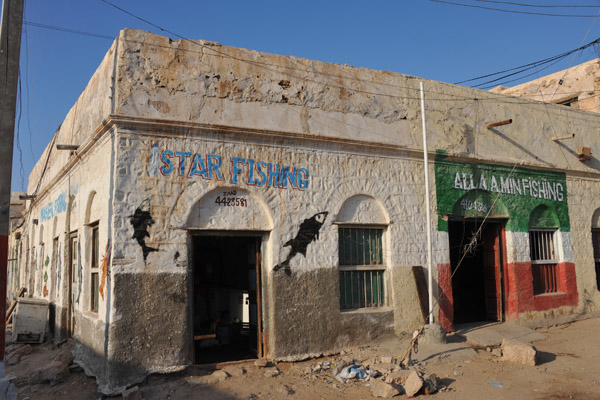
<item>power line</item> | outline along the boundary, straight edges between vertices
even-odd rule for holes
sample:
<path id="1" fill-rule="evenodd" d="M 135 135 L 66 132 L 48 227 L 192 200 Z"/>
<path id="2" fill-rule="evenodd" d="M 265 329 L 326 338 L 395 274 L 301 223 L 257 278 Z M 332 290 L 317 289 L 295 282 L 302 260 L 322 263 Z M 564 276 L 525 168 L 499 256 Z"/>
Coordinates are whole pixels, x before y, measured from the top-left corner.
<path id="1" fill-rule="evenodd" d="M 473 87 L 478 87 L 486 85 L 530 70 L 546 64 L 552 65 L 570 55 L 600 43 L 600 37 L 595 40 L 572 50 L 551 57 L 526 64 L 516 67 L 493 73 L 488 74 L 473 78 L 457 82 L 454 84 L 461 84 L 478 80 L 513 71 L 517 71 L 494 79 L 474 85 Z M 524 76 L 518 79 L 526 77 Z"/>
<path id="2" fill-rule="evenodd" d="M 472 0 L 474 1 L 490 3 L 504 4 L 518 6 L 523 7 L 546 8 L 599 8 L 595 5 L 538 5 L 521 3 L 504 1 L 490 0 Z"/>
<path id="3" fill-rule="evenodd" d="M 595 18 L 597 15 L 577 14 L 555 14 L 535 12 L 521 11 L 502 9 L 469 4 L 459 3 L 441 0 L 429 0 L 432 2 L 441 3 L 458 6 L 490 10 L 508 13 L 535 15 L 543 16 L 560 17 L 586 18 Z"/>
<path id="4" fill-rule="evenodd" d="M 94 37 L 111 40 L 115 40 L 115 36 L 111 36 L 94 33 L 76 30 L 60 27 L 49 25 L 33 22 L 28 21 L 24 21 L 24 24 L 27 25 L 45 29 L 60 31 L 70 33 L 81 35 Z"/>

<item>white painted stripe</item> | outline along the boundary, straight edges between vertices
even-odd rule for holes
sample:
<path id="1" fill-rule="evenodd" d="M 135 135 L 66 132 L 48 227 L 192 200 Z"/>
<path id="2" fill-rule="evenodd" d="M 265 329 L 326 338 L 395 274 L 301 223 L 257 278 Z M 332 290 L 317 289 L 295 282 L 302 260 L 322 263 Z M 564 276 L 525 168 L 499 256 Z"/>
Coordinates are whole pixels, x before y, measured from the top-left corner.
<path id="1" fill-rule="evenodd" d="M 506 251 L 507 249 L 506 259 L 508 263 L 525 262 L 531 261 L 530 257 L 529 240 L 529 234 L 526 232 L 508 232 L 507 230 L 506 235 Z"/>

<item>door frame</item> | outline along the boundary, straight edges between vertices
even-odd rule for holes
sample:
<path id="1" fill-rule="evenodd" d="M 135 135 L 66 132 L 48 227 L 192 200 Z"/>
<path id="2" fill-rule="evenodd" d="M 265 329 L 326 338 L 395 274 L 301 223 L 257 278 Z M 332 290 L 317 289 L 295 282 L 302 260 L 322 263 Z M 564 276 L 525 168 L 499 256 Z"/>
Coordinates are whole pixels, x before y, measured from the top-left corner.
<path id="1" fill-rule="evenodd" d="M 263 358 L 266 354 L 268 339 L 264 326 L 264 311 L 263 260 L 269 233 L 265 231 L 239 231 L 217 230 L 188 230 L 188 259 L 192 261 L 188 265 L 188 292 L 191 294 L 188 299 L 189 321 L 189 333 L 188 335 L 190 339 L 189 354 L 193 364 L 195 363 L 194 339 L 194 272 L 195 268 L 194 243 L 194 239 L 198 237 L 238 237 L 255 238 L 256 248 L 256 282 L 257 288 L 256 292 L 257 314 L 257 358 Z"/>

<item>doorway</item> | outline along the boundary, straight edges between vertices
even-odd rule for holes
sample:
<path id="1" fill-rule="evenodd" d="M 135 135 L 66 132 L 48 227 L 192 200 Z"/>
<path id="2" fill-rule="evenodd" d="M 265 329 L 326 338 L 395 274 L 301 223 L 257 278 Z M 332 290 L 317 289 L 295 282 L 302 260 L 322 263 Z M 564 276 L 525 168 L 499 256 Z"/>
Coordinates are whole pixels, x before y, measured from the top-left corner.
<path id="1" fill-rule="evenodd" d="M 199 364 L 215 363 L 262 357 L 261 276 L 260 272 L 261 258 L 261 237 L 249 235 L 230 236 L 220 235 L 192 235 L 193 257 L 193 313 L 194 363 Z"/>
<path id="2" fill-rule="evenodd" d="M 504 223 L 500 221 L 485 221 L 467 218 L 449 221 L 449 235 L 452 278 L 452 287 L 454 324 L 484 321 L 503 321 L 505 308 L 503 286 L 503 264 L 504 260 L 502 235 Z"/>

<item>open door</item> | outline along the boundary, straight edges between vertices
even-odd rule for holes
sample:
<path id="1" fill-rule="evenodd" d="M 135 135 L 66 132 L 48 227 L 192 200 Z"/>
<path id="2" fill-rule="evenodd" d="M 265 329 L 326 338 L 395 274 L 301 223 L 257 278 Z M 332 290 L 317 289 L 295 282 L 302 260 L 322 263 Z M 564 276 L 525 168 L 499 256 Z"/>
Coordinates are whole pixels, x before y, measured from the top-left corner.
<path id="1" fill-rule="evenodd" d="M 194 267 L 193 274 L 193 315 L 194 363 L 199 364 L 213 363 L 263 357 L 261 278 L 261 238 L 257 236 L 228 236 L 224 235 L 200 235 L 192 237 Z"/>
<path id="2" fill-rule="evenodd" d="M 452 277 L 453 323 L 457 324 L 484 321 L 502 321 L 504 309 L 503 286 L 502 279 L 503 275 L 502 268 L 503 259 L 502 250 L 502 235 L 503 223 L 496 221 L 485 221 L 467 218 L 449 221 L 449 234 Z"/>

